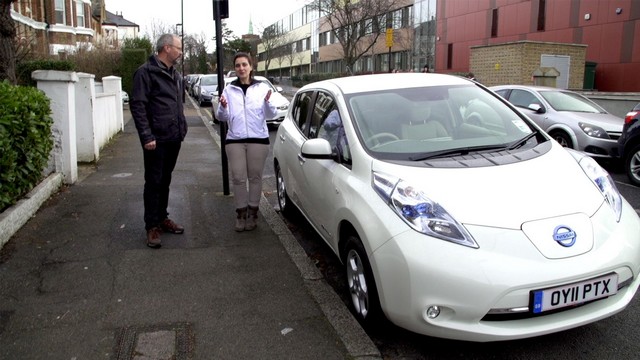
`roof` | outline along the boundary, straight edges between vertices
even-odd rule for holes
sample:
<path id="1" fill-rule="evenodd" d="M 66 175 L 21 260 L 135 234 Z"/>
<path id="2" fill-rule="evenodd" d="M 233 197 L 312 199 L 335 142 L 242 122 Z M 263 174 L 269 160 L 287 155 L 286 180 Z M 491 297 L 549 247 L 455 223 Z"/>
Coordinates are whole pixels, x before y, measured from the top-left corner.
<path id="1" fill-rule="evenodd" d="M 427 74 L 421 73 L 387 73 L 383 74 L 361 75 L 336 78 L 322 81 L 306 85 L 304 88 L 313 88 L 319 85 L 339 87 L 341 92 L 345 94 L 384 90 L 389 89 L 431 86 L 446 85 L 456 85 L 469 84 L 470 80 L 452 75 L 431 73 Z"/>
<path id="2" fill-rule="evenodd" d="M 140 26 L 128 20 L 124 19 L 122 15 L 118 15 L 105 10 L 106 14 L 106 19 L 101 23 L 108 25 L 114 25 L 120 27 L 138 27 Z"/>

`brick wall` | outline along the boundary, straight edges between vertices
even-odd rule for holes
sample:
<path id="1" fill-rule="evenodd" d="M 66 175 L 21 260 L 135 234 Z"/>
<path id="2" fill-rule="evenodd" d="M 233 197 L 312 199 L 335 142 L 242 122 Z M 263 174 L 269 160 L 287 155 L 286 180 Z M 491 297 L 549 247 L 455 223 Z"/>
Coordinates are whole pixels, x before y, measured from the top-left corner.
<path id="1" fill-rule="evenodd" d="M 508 43 L 477 46 L 471 46 L 470 70 L 480 82 L 488 86 L 510 84 L 533 85 L 532 73 L 540 66 L 541 55 L 555 55 L 570 56 L 569 89 L 583 89 L 586 52 L 586 45 L 525 41 Z"/>

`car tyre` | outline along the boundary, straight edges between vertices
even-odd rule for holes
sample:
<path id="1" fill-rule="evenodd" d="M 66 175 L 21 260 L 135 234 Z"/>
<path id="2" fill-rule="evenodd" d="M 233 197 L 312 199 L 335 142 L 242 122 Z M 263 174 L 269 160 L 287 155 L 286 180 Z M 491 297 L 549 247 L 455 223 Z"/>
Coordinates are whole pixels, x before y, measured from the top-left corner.
<path id="1" fill-rule="evenodd" d="M 293 206 L 289 197 L 286 190 L 286 184 L 279 165 L 276 162 L 274 167 L 276 180 L 277 198 L 279 207 L 282 214 L 286 216 L 291 214 Z"/>
<path id="2" fill-rule="evenodd" d="M 634 146 L 628 154 L 625 159 L 625 170 L 630 181 L 636 186 L 640 186 L 640 144 Z"/>
<path id="3" fill-rule="evenodd" d="M 552 137 L 552 138 L 558 142 L 561 146 L 569 148 L 573 148 L 573 143 L 569 135 L 563 131 L 553 131 L 548 134 Z"/>
<path id="4" fill-rule="evenodd" d="M 371 267 L 363 245 L 360 239 L 355 235 L 350 235 L 345 245 L 343 264 L 344 264 L 348 289 L 351 302 L 351 308 L 358 320 L 362 323 L 368 326 L 374 325 L 380 322 L 383 318 L 379 300 L 377 288 Z"/>

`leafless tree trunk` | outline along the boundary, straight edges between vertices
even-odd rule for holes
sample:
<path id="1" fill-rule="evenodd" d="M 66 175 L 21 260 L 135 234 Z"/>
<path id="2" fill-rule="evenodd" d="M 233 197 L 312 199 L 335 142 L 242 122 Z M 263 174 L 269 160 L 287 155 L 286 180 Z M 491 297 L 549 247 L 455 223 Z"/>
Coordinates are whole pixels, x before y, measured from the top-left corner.
<path id="1" fill-rule="evenodd" d="M 0 0 L 0 81 L 7 80 L 12 84 L 16 84 L 16 77 L 15 68 L 16 64 L 15 55 L 15 38 L 16 32 L 14 22 L 10 15 L 11 5 L 15 0 Z"/>

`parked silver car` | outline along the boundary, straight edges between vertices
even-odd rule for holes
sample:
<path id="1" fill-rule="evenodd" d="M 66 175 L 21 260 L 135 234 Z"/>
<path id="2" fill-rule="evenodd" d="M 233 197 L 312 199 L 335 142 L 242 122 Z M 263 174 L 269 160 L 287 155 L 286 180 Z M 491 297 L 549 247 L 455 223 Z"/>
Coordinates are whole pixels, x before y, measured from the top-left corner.
<path id="1" fill-rule="evenodd" d="M 516 106 L 563 146 L 581 151 L 595 158 L 607 158 L 618 157 L 618 146 L 617 142 L 622 132 L 624 120 L 611 114 L 589 99 L 575 92 L 556 88 L 534 86 L 506 85 L 504 86 L 494 86 L 489 88 Z"/>

